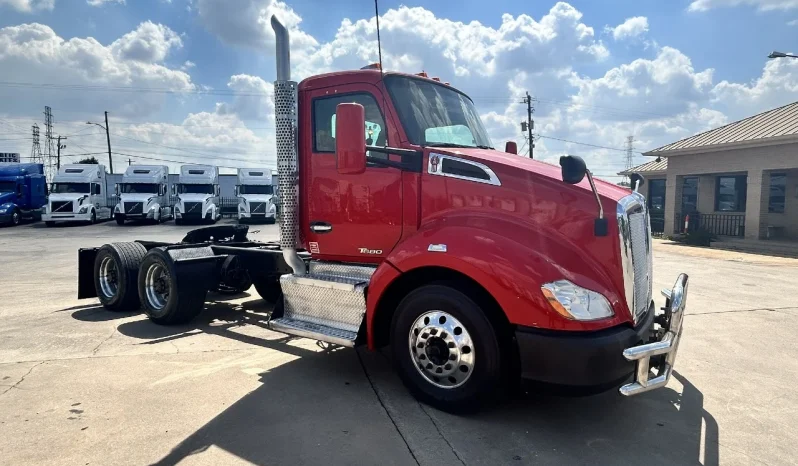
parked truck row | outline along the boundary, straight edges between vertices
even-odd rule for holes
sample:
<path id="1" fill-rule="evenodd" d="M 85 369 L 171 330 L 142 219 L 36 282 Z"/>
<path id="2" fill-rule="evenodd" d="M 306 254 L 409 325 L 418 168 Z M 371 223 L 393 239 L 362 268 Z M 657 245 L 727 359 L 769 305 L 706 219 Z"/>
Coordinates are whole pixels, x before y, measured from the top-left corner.
<path id="1" fill-rule="evenodd" d="M 54 176 L 48 190 L 42 164 L 0 163 L 0 224 L 16 225 L 25 220 L 44 220 L 48 227 L 60 222 L 84 222 L 88 224 L 113 219 L 121 226 L 128 221 L 146 221 L 158 223 L 172 219 L 178 224 L 193 222 L 215 223 L 221 218 L 224 208 L 218 167 L 207 165 L 182 165 L 176 181 L 170 183 L 168 166 L 157 165 L 136 165 L 127 167 L 119 183 L 112 183 L 104 165 L 96 164 L 70 164 L 61 166 Z M 227 198 L 228 214 L 237 217 L 240 222 L 274 222 L 279 207 L 271 169 L 238 169 L 233 199 Z"/>

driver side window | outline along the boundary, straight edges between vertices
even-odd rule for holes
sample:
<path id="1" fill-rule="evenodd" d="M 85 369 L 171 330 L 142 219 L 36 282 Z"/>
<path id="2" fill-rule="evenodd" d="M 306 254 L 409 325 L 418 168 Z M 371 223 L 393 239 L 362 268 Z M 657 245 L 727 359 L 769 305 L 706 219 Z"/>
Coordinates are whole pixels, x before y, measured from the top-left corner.
<path id="1" fill-rule="evenodd" d="M 335 153 L 336 106 L 341 103 L 358 103 L 364 106 L 366 123 L 364 129 L 367 145 L 374 145 L 383 146 L 387 145 L 387 139 L 384 118 L 376 101 L 372 95 L 367 93 L 355 93 L 351 94 L 313 99 L 313 106 L 314 142 L 313 140 L 314 152 L 321 153 Z M 387 154 L 370 153 L 369 156 L 379 158 L 387 159 Z"/>

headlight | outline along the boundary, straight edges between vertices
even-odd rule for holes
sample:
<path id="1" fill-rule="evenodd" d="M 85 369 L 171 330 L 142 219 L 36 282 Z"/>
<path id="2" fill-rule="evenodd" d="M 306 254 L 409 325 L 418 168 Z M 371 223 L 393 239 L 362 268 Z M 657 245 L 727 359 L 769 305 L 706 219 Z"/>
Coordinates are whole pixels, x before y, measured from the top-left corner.
<path id="1" fill-rule="evenodd" d="M 580 287 L 567 280 L 559 280 L 545 284 L 540 288 L 553 309 L 566 318 L 573 320 L 587 321 L 601 319 L 615 315 L 610 304 L 604 296 L 599 293 Z"/>
<path id="2" fill-rule="evenodd" d="M 90 206 L 81 206 L 78 212 L 80 214 L 84 214 L 88 211 L 89 207 Z"/>
<path id="3" fill-rule="evenodd" d="M 5 213 L 8 209 L 7 207 L 0 207 L 0 213 Z"/>

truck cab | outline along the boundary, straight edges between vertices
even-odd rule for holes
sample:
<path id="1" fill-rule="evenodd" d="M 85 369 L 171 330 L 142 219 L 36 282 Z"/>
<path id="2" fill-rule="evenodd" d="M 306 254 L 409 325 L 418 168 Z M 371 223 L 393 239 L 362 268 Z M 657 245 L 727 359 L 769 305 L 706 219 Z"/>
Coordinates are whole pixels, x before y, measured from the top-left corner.
<path id="1" fill-rule="evenodd" d="M 92 224 L 99 220 L 109 220 L 112 215 L 112 209 L 108 205 L 106 189 L 107 185 L 107 174 L 104 165 L 90 164 L 70 164 L 61 166 L 53 178 L 48 199 L 42 217 L 48 227 L 54 225 L 60 221 L 80 221 Z"/>
<path id="2" fill-rule="evenodd" d="M 46 202 L 46 181 L 42 164 L 17 163 L 0 163 L 0 225 L 9 225 L 16 226 L 24 220 L 40 220 L 42 213 L 41 208 Z"/>
<path id="3" fill-rule="evenodd" d="M 222 226 L 191 232 L 179 244 L 136 242 L 79 251 L 79 297 L 97 296 L 109 310 L 140 304 L 151 320 L 164 325 L 186 322 L 202 311 L 206 292 L 222 286 L 241 290 L 249 279 L 263 299 L 275 305 L 266 325 L 276 331 L 346 347 L 390 348 L 396 370 L 410 392 L 420 400 L 447 411 L 470 411 L 497 399 L 520 379 L 588 394 L 615 388 L 625 397 L 664 387 L 670 379 L 681 336 L 688 285 L 688 276 L 680 273 L 671 289 L 663 291 L 665 306 L 659 311 L 653 304 L 652 246 L 649 216 L 643 195 L 593 178 L 581 157 L 563 156 L 557 166 L 516 155 L 510 146 L 502 150 L 494 148 L 471 98 L 447 83 L 423 74 L 384 73 L 373 68 L 311 76 L 300 83 L 291 81 L 287 29 L 272 16 L 276 39 L 275 126 L 280 209 L 280 244 L 246 240 L 246 226 Z M 103 272 L 105 264 L 114 269 L 139 270 L 136 284 L 128 271 L 127 293 L 117 275 Z"/>
<path id="4" fill-rule="evenodd" d="M 275 223 L 277 214 L 276 196 L 271 169 L 260 169 L 238 168 L 237 181 L 235 192 L 238 199 L 238 223 L 259 222 Z"/>
<path id="5" fill-rule="evenodd" d="M 118 225 L 123 225 L 126 220 L 148 220 L 157 223 L 168 220 L 172 218 L 172 208 L 169 204 L 168 175 L 169 171 L 167 166 L 147 165 L 130 165 L 122 176 L 122 182 L 116 185 L 116 192 L 119 197 L 119 201 L 114 209 L 114 217 Z"/>
<path id="6" fill-rule="evenodd" d="M 178 184 L 172 186 L 173 195 L 178 196 L 174 208 L 175 224 L 181 224 L 187 221 L 205 221 L 214 223 L 221 218 L 219 176 L 217 167 L 206 165 L 183 165 L 180 172 Z"/>

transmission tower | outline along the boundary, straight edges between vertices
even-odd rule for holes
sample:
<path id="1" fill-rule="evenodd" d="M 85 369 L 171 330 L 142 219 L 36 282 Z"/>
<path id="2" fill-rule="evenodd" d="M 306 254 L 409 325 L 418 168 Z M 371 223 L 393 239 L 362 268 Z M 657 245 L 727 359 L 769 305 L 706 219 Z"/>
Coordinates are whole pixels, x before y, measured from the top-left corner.
<path id="1" fill-rule="evenodd" d="M 44 160 L 42 154 L 40 144 L 40 139 L 39 126 L 35 123 L 32 127 L 32 134 L 33 140 L 30 158 L 31 163 L 36 163 L 43 164 Z"/>
<path id="2" fill-rule="evenodd" d="M 635 136 L 631 135 L 627 137 L 626 150 L 626 159 L 625 168 L 627 172 L 633 168 L 633 149 L 634 137 Z M 627 175 L 627 181 L 631 181 L 631 176 Z"/>
<path id="3" fill-rule="evenodd" d="M 46 132 L 45 136 L 46 150 L 46 164 L 45 171 L 48 180 L 52 178 L 54 152 L 53 141 L 53 121 L 51 107 L 45 105 L 45 122 Z"/>

